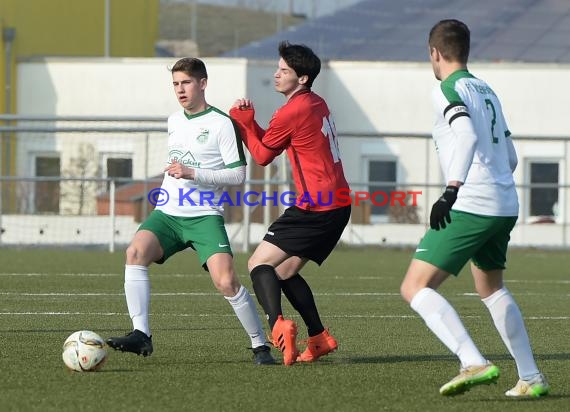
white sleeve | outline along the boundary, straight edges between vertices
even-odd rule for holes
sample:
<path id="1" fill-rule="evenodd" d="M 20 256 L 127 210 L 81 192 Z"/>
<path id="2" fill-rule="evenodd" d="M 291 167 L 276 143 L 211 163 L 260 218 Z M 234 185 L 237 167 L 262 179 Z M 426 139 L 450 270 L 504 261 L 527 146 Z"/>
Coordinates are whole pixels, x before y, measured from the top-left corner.
<path id="1" fill-rule="evenodd" d="M 234 168 L 237 166 L 246 164 L 245 155 L 243 149 L 243 144 L 239 134 L 239 130 L 232 120 L 228 118 L 221 128 L 218 138 L 218 143 L 221 156 L 223 161 L 227 168 Z"/>
<path id="2" fill-rule="evenodd" d="M 234 168 L 225 168 L 216 170 L 208 169 L 194 169 L 195 174 L 194 181 L 199 184 L 219 186 L 228 186 L 239 185 L 244 182 L 246 173 L 246 166 L 238 166 Z"/>
<path id="3" fill-rule="evenodd" d="M 466 116 L 460 116 L 451 121 L 450 126 L 457 139 L 455 143 L 453 153 L 447 174 L 449 181 L 458 181 L 464 183 L 473 161 L 477 143 L 477 137 L 470 117 Z"/>
<path id="4" fill-rule="evenodd" d="M 511 138 L 507 136 L 506 140 L 508 156 L 511 172 L 514 172 L 518 164 L 518 159 L 514 145 Z"/>

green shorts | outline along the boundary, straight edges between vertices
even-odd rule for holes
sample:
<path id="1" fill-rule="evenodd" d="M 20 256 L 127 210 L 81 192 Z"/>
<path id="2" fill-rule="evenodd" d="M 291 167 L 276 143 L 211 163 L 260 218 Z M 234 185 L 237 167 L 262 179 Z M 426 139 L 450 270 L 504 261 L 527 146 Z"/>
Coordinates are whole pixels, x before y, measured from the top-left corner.
<path id="1" fill-rule="evenodd" d="M 223 217 L 218 215 L 208 215 L 196 217 L 183 217 L 171 216 L 157 210 L 153 210 L 149 216 L 140 226 L 138 230 L 147 230 L 152 232 L 157 238 L 163 250 L 163 256 L 156 263 L 162 264 L 171 256 L 178 252 L 190 247 L 196 251 L 203 267 L 207 270 L 206 263 L 209 257 L 216 253 L 228 253 L 232 255 L 229 239 L 225 227 Z"/>
<path id="2" fill-rule="evenodd" d="M 517 217 L 497 217 L 477 215 L 466 212 L 451 210 L 451 223 L 444 229 L 437 230 L 429 229 L 417 247 L 413 258 L 428 262 L 449 273 L 457 276 L 465 264 L 471 259 L 478 268 L 485 270 L 505 269 L 507 248 L 511 232 L 517 220 Z"/>

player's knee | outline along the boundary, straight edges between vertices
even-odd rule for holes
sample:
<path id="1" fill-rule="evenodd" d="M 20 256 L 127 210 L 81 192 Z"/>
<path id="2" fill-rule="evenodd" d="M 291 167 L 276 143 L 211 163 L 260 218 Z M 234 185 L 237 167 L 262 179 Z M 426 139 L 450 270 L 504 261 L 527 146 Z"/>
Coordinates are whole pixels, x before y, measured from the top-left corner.
<path id="1" fill-rule="evenodd" d="M 214 285 L 217 290 L 223 295 L 227 297 L 232 297 L 236 295 L 240 289 L 241 285 L 235 276 L 227 275 L 229 276 L 223 276 L 219 278 L 213 280 Z"/>
<path id="2" fill-rule="evenodd" d="M 125 259 L 127 264 L 134 264 L 132 263 L 135 259 L 137 254 L 137 250 L 136 247 L 131 244 L 131 245 L 128 246 L 125 252 Z"/>
<path id="3" fill-rule="evenodd" d="M 252 257 L 251 256 L 248 260 L 248 271 L 251 273 L 255 267 L 259 266 L 260 263 L 255 259 Z"/>
<path id="4" fill-rule="evenodd" d="M 405 286 L 403 282 L 402 285 L 400 287 L 400 294 L 402 298 L 406 301 L 408 301 L 407 296 L 407 291 Z"/>
<path id="5" fill-rule="evenodd" d="M 416 292 L 415 290 L 410 283 L 405 280 L 403 281 L 400 287 L 400 294 L 403 299 L 409 304 L 412 300 Z"/>
<path id="6" fill-rule="evenodd" d="M 148 266 L 149 262 L 145 259 L 145 255 L 144 251 L 140 249 L 137 245 L 132 244 L 127 247 L 125 252 L 126 262 L 129 265 L 139 265 Z"/>

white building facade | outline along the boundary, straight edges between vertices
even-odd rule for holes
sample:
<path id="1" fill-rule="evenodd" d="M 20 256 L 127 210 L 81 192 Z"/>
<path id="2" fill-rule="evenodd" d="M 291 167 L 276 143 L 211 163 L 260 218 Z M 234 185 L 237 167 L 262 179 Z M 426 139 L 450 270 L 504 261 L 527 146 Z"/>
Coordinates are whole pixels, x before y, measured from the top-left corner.
<path id="1" fill-rule="evenodd" d="M 347 62 L 334 61 L 325 63 L 313 89 L 326 99 L 334 116 L 345 173 L 354 191 L 420 191 L 417 200 L 419 224 L 391 224 L 387 207 L 371 205 L 365 225 L 355 218 L 342 239 L 349 243 L 384 244 L 415 244 L 423 234 L 429 209 L 440 193 L 443 185 L 436 153 L 429 136 L 433 120 L 430 93 L 436 82 L 429 63 Z M 486 80 L 499 96 L 519 155 L 519 166 L 515 173 L 521 204 L 519 223 L 513 233 L 513 244 L 567 247 L 570 239 L 568 202 L 570 125 L 565 120 L 570 103 L 570 67 L 565 65 L 474 63 L 468 66 L 473 74 Z M 176 61 L 171 59 L 69 59 L 49 58 L 41 61 L 21 62 L 18 66 L 17 113 L 21 116 L 50 116 L 56 118 L 80 116 L 102 117 L 165 118 L 179 107 L 172 89 L 169 69 Z M 59 134 L 19 141 L 17 152 L 17 175 L 25 177 L 37 175 L 38 157 L 59 157 L 61 170 L 85 144 L 95 155 L 95 166 L 105 178 L 112 158 L 131 163 L 132 179 L 142 179 L 161 174 L 165 157 L 166 134 L 155 130 L 144 137 L 134 134 L 79 135 L 71 145 Z M 206 95 L 208 102 L 224 111 L 228 110 L 236 98 L 247 97 L 254 101 L 259 123 L 265 127 L 274 110 L 284 103 L 284 98 L 273 90 L 273 78 L 277 62 L 249 61 L 244 59 L 206 58 L 209 80 Z M 252 242 L 258 241 L 264 230 L 253 228 Z M 533 222 L 546 218 L 553 223 L 537 225 Z M 539 188 L 528 186 L 537 184 L 556 185 Z"/>

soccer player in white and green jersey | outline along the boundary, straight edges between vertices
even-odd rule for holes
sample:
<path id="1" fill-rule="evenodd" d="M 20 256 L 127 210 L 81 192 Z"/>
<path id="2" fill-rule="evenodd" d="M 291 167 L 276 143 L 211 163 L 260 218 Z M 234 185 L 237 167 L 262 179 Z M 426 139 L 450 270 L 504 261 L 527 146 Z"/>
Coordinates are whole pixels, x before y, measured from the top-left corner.
<path id="1" fill-rule="evenodd" d="M 499 377 L 499 369 L 481 354 L 466 330 L 454 308 L 436 289 L 451 275 L 457 276 L 469 259 L 476 290 L 489 311 L 501 338 L 516 362 L 520 381 L 505 394 L 511 397 L 539 397 L 549 393 L 549 385 L 535 363 L 522 315 L 512 296 L 502 283 L 510 234 L 518 217 L 518 199 L 512 174 L 517 164 L 517 157 L 497 96 L 485 82 L 474 77 L 467 69 L 471 33 L 465 24 L 456 20 L 442 20 L 433 27 L 429 35 L 429 54 L 435 77 L 441 82 L 434 90 L 433 95 L 436 117 L 433 136 L 446 184 L 445 192 L 431 208 L 430 227 L 419 244 L 401 286 L 401 295 L 423 319 L 428 327 L 461 361 L 460 374 L 440 388 L 441 395 L 454 395 L 467 391 L 474 385 L 494 383 Z"/>
<path id="2" fill-rule="evenodd" d="M 148 269 L 152 262 L 161 264 L 177 252 L 190 248 L 195 249 L 204 268 L 208 270 L 215 286 L 231 305 L 243 327 L 250 337 L 255 364 L 274 364 L 255 304 L 247 289 L 241 285 L 235 272 L 230 244 L 224 224 L 221 196 L 225 185 L 238 185 L 244 182 L 246 164 L 241 139 L 237 128 L 228 116 L 206 102 L 207 71 L 204 62 L 196 58 L 184 58 L 177 61 L 171 70 L 175 95 L 183 109 L 171 115 L 168 120 L 168 159 L 160 195 L 155 197 L 157 206 L 139 228 L 126 252 L 125 281 L 124 285 L 127 304 L 134 330 L 124 337 L 112 337 L 107 340 L 108 345 L 118 350 L 149 356 L 153 351 L 149 322 L 150 288 Z"/>

